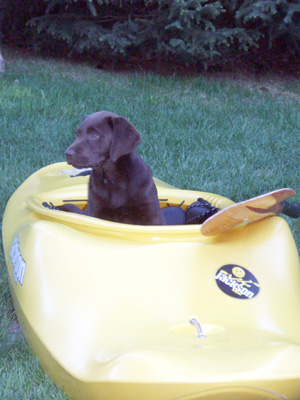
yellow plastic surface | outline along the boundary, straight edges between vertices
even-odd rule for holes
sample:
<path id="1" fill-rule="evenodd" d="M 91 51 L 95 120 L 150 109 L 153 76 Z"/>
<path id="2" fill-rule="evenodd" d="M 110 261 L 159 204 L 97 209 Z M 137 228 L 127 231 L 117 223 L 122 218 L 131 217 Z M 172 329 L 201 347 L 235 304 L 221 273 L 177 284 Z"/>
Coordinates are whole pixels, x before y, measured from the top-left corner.
<path id="1" fill-rule="evenodd" d="M 282 218 L 273 217 L 238 227 L 223 235 L 211 237 L 201 235 L 199 225 L 183 226 L 137 226 L 120 224 L 64 212 L 46 209 L 41 204 L 45 201 L 58 205 L 64 200 L 79 200 L 83 207 L 87 196 L 87 177 L 70 178 L 67 164 L 59 163 L 43 168 L 25 181 L 9 200 L 3 220 L 3 241 L 12 296 L 24 334 L 43 367 L 57 384 L 74 400 L 225 400 L 300 399 L 300 283 L 298 255 L 290 229 Z M 232 201 L 213 194 L 180 190 L 156 180 L 160 199 L 168 199 L 161 203 L 180 204 L 183 199 L 186 206 L 202 196 L 220 208 L 228 207 Z M 201 325 L 203 336 L 200 332 L 197 323 Z"/>
<path id="2" fill-rule="evenodd" d="M 201 227 L 201 233 L 206 236 L 211 236 L 223 233 L 237 226 L 242 223 L 258 221 L 265 218 L 277 215 L 282 211 L 281 203 L 286 200 L 296 195 L 296 192 L 292 189 L 288 188 L 284 188 L 264 194 L 259 196 L 227 207 L 212 216 L 203 223 Z"/>

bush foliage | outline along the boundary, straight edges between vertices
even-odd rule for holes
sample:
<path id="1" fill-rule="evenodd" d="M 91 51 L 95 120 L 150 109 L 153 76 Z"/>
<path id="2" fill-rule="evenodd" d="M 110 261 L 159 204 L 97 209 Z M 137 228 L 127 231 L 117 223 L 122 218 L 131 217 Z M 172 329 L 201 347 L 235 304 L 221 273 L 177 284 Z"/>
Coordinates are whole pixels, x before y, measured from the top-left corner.
<path id="1" fill-rule="evenodd" d="M 142 0 L 46 0 L 42 1 L 18 0 L 8 0 L 0 2 L 4 10 L 2 14 L 2 31 L 7 38 L 22 29 L 26 31 L 27 39 L 36 50 L 46 50 L 55 53 L 59 50 L 71 56 L 82 54 L 101 59 L 127 59 L 131 60 L 138 59 L 143 61 L 172 59 L 187 64 L 200 64 L 205 67 L 238 58 L 250 50 L 259 49 L 263 52 L 273 48 L 296 57 L 300 55 L 300 0 Z M 9 30 L 3 20 L 12 21 Z"/>

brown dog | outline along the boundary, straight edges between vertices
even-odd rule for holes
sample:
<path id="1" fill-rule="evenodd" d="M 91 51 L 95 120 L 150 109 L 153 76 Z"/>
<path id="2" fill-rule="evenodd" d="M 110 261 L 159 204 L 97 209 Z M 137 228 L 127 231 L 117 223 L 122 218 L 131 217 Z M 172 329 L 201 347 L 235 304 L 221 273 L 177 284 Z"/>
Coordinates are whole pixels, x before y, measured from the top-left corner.
<path id="1" fill-rule="evenodd" d="M 89 182 L 88 195 L 88 207 L 83 211 L 73 204 L 66 204 L 59 207 L 60 210 L 78 213 L 111 221 L 142 225 L 160 225 L 165 223 L 162 215 L 157 195 L 157 191 L 153 181 L 151 171 L 134 150 L 141 143 L 141 137 L 139 133 L 131 123 L 123 117 L 107 111 L 101 111 L 87 116 L 82 121 L 76 131 L 77 138 L 71 146 L 65 152 L 67 162 L 77 168 L 92 168 Z"/>

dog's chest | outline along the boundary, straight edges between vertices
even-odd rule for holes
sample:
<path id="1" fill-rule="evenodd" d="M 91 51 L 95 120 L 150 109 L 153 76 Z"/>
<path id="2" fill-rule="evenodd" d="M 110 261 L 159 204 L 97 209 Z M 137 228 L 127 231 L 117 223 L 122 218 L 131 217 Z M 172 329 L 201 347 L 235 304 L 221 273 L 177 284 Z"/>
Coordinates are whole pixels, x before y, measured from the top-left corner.
<path id="1" fill-rule="evenodd" d="M 94 199 L 96 204 L 101 207 L 116 208 L 124 205 L 129 201 L 128 188 L 128 183 L 124 179 L 120 181 L 116 180 L 109 180 L 104 177 L 101 179 L 94 179 L 93 180 L 91 176 L 89 187 L 89 199 Z"/>

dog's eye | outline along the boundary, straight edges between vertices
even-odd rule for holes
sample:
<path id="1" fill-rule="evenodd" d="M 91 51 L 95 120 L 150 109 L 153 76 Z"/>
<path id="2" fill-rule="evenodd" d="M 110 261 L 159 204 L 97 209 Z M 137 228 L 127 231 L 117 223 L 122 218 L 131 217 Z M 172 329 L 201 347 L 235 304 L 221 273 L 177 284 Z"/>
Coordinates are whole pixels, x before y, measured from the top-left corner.
<path id="1" fill-rule="evenodd" d="M 97 139 L 99 135 L 98 134 L 97 132 L 91 129 L 92 130 L 88 130 L 87 132 L 87 136 L 88 135 L 90 139 Z"/>

